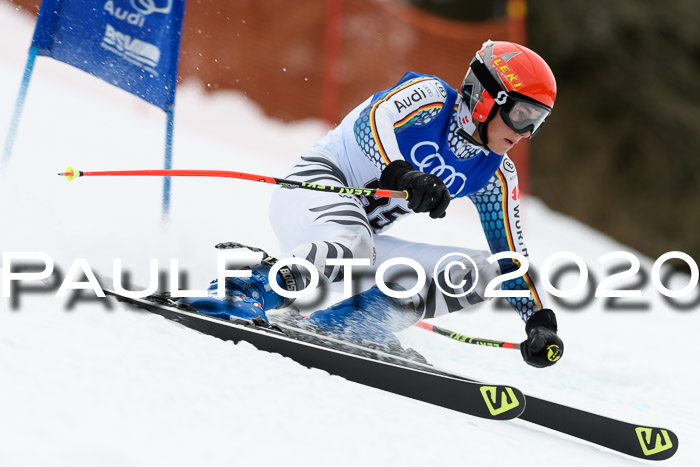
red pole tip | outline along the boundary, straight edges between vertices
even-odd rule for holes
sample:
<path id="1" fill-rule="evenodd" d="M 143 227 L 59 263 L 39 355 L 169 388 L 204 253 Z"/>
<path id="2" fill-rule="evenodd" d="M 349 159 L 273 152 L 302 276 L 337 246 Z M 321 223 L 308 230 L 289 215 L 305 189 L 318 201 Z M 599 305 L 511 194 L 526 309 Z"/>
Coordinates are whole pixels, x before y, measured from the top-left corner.
<path id="1" fill-rule="evenodd" d="M 59 175 L 65 176 L 68 181 L 70 181 L 77 177 L 78 177 L 82 174 L 78 171 L 77 171 L 71 167 L 68 167 L 64 173 L 59 173 Z"/>

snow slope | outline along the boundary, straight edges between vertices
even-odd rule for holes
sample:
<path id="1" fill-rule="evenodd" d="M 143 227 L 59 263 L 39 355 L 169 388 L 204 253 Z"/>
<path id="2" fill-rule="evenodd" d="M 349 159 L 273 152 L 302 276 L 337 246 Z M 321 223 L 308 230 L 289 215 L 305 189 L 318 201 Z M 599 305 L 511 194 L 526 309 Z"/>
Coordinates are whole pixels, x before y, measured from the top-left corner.
<path id="1" fill-rule="evenodd" d="M 350 383 L 320 371 L 307 369 L 285 358 L 204 336 L 153 315 L 133 311 L 118 303 L 56 297 L 54 291 L 24 291 L 14 300 L 0 298 L 0 466 L 291 465 L 438 465 L 450 463 L 590 466 L 620 466 L 644 463 L 540 429 L 521 421 L 492 423 Z M 170 258 L 178 258 L 192 288 L 206 285 L 216 265 L 214 243 L 235 240 L 278 252 L 265 209 L 274 187 L 245 181 L 175 179 L 170 220 L 160 221 L 161 180 L 149 178 L 87 178 L 69 183 L 55 175 L 69 165 L 84 170 L 161 168 L 165 115 L 134 97 L 56 61 L 38 58 L 11 163 L 0 170 L 0 246 L 3 252 L 39 251 L 49 253 L 56 263 L 54 278 L 66 273 L 75 258 L 84 258 L 94 270 L 110 276 L 113 258 L 120 258 L 136 283 L 146 282 L 149 258 L 157 258 L 165 270 Z M 700 451 L 692 442 L 700 436 L 699 409 L 692 403 L 698 392 L 697 347 L 694 343 L 700 323 L 697 306 L 683 312 L 671 306 L 647 282 L 641 300 L 649 304 L 647 311 L 609 311 L 602 298 L 577 311 L 556 306 L 567 354 L 557 366 L 543 371 L 527 367 L 516 352 L 468 346 L 414 328 L 401 333 L 402 342 L 423 352 L 432 363 L 484 380 L 513 384 L 527 393 L 633 422 L 671 428 L 680 436 L 680 451 L 665 465 L 694 466 Z M 253 103 L 236 93 L 203 94 L 194 82 L 179 87 L 176 116 L 174 168 L 227 169 L 282 176 L 295 158 L 327 130 L 319 121 L 284 125 L 266 118 Z M 573 251 L 583 258 L 598 281 L 609 274 L 596 260 L 605 253 L 629 249 L 531 198 L 526 200 L 526 238 L 535 268 L 556 251 Z M 5 2 L 0 3 L 0 127 L 4 133 L 9 123 L 33 28 L 32 19 Z M 472 207 L 456 202 L 445 220 L 430 222 L 418 215 L 399 224 L 390 234 L 426 242 L 487 248 Z M 471 335 L 518 341 L 524 339 L 523 325 L 513 314 L 488 304 L 435 320 L 438 325 Z M 650 272 L 652 260 L 642 258 L 642 269 Z"/>

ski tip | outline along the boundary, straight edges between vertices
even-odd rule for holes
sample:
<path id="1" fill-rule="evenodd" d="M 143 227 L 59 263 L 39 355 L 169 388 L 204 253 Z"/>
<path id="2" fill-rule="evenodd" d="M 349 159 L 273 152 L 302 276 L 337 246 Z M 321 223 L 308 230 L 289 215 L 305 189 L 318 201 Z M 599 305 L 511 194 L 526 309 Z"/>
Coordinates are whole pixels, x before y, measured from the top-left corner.
<path id="1" fill-rule="evenodd" d="M 664 460 L 673 456 L 677 450 L 679 441 L 676 435 L 670 430 L 661 428 L 642 426 L 636 426 L 635 432 L 641 448 L 641 452 L 631 453 L 637 457 L 649 460 Z"/>
<path id="2" fill-rule="evenodd" d="M 59 176 L 64 176 L 68 181 L 72 181 L 73 179 L 81 176 L 82 174 L 81 172 L 76 170 L 71 167 L 69 167 L 64 171 L 66 172 L 58 173 Z"/>

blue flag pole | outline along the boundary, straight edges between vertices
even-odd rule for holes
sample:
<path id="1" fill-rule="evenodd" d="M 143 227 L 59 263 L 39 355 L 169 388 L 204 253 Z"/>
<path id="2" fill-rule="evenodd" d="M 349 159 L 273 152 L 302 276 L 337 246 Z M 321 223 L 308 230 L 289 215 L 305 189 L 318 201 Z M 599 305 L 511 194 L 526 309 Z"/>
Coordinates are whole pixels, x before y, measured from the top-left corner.
<path id="1" fill-rule="evenodd" d="M 19 91 L 16 100 L 14 112 L 5 142 L 2 159 L 3 164 L 8 163 L 12 153 L 17 132 L 29 85 L 38 51 L 36 46 L 30 47 L 28 57 Z"/>
<path id="2" fill-rule="evenodd" d="M 165 148 L 165 169 L 171 170 L 172 164 L 175 92 L 177 81 L 177 68 L 183 18 L 185 10 L 185 0 L 126 0 L 99 2 L 92 0 L 42 0 L 28 59 L 5 146 L 1 162 L 7 162 L 12 151 L 36 55 L 48 56 L 75 67 L 139 97 L 165 111 L 167 118 Z M 171 185 L 170 178 L 166 178 L 163 189 L 162 212 L 164 218 L 169 215 Z"/>
<path id="3" fill-rule="evenodd" d="M 165 158 L 164 165 L 164 169 L 169 170 L 172 168 L 172 154 L 174 126 L 174 104 L 171 104 L 166 111 L 167 120 L 166 127 Z M 166 219 L 169 215 L 170 209 L 171 181 L 171 177 L 165 177 L 163 187 L 162 214 L 162 218 Z"/>

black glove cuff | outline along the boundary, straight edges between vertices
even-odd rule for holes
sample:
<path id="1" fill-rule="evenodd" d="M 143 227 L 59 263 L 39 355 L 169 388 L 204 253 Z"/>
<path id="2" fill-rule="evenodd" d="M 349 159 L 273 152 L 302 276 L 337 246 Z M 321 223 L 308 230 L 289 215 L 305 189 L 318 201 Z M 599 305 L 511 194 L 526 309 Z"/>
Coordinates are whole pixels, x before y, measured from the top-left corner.
<path id="1" fill-rule="evenodd" d="M 526 323 L 526 332 L 529 336 L 530 331 L 535 327 L 542 326 L 557 332 L 557 322 L 556 317 L 554 313 L 551 309 L 541 309 L 531 316 Z"/>
<path id="2" fill-rule="evenodd" d="M 382 171 L 380 179 L 380 187 L 384 189 L 395 190 L 401 190 L 405 188 L 398 186 L 399 179 L 402 175 L 415 170 L 411 164 L 404 160 L 397 160 L 392 162 Z"/>

